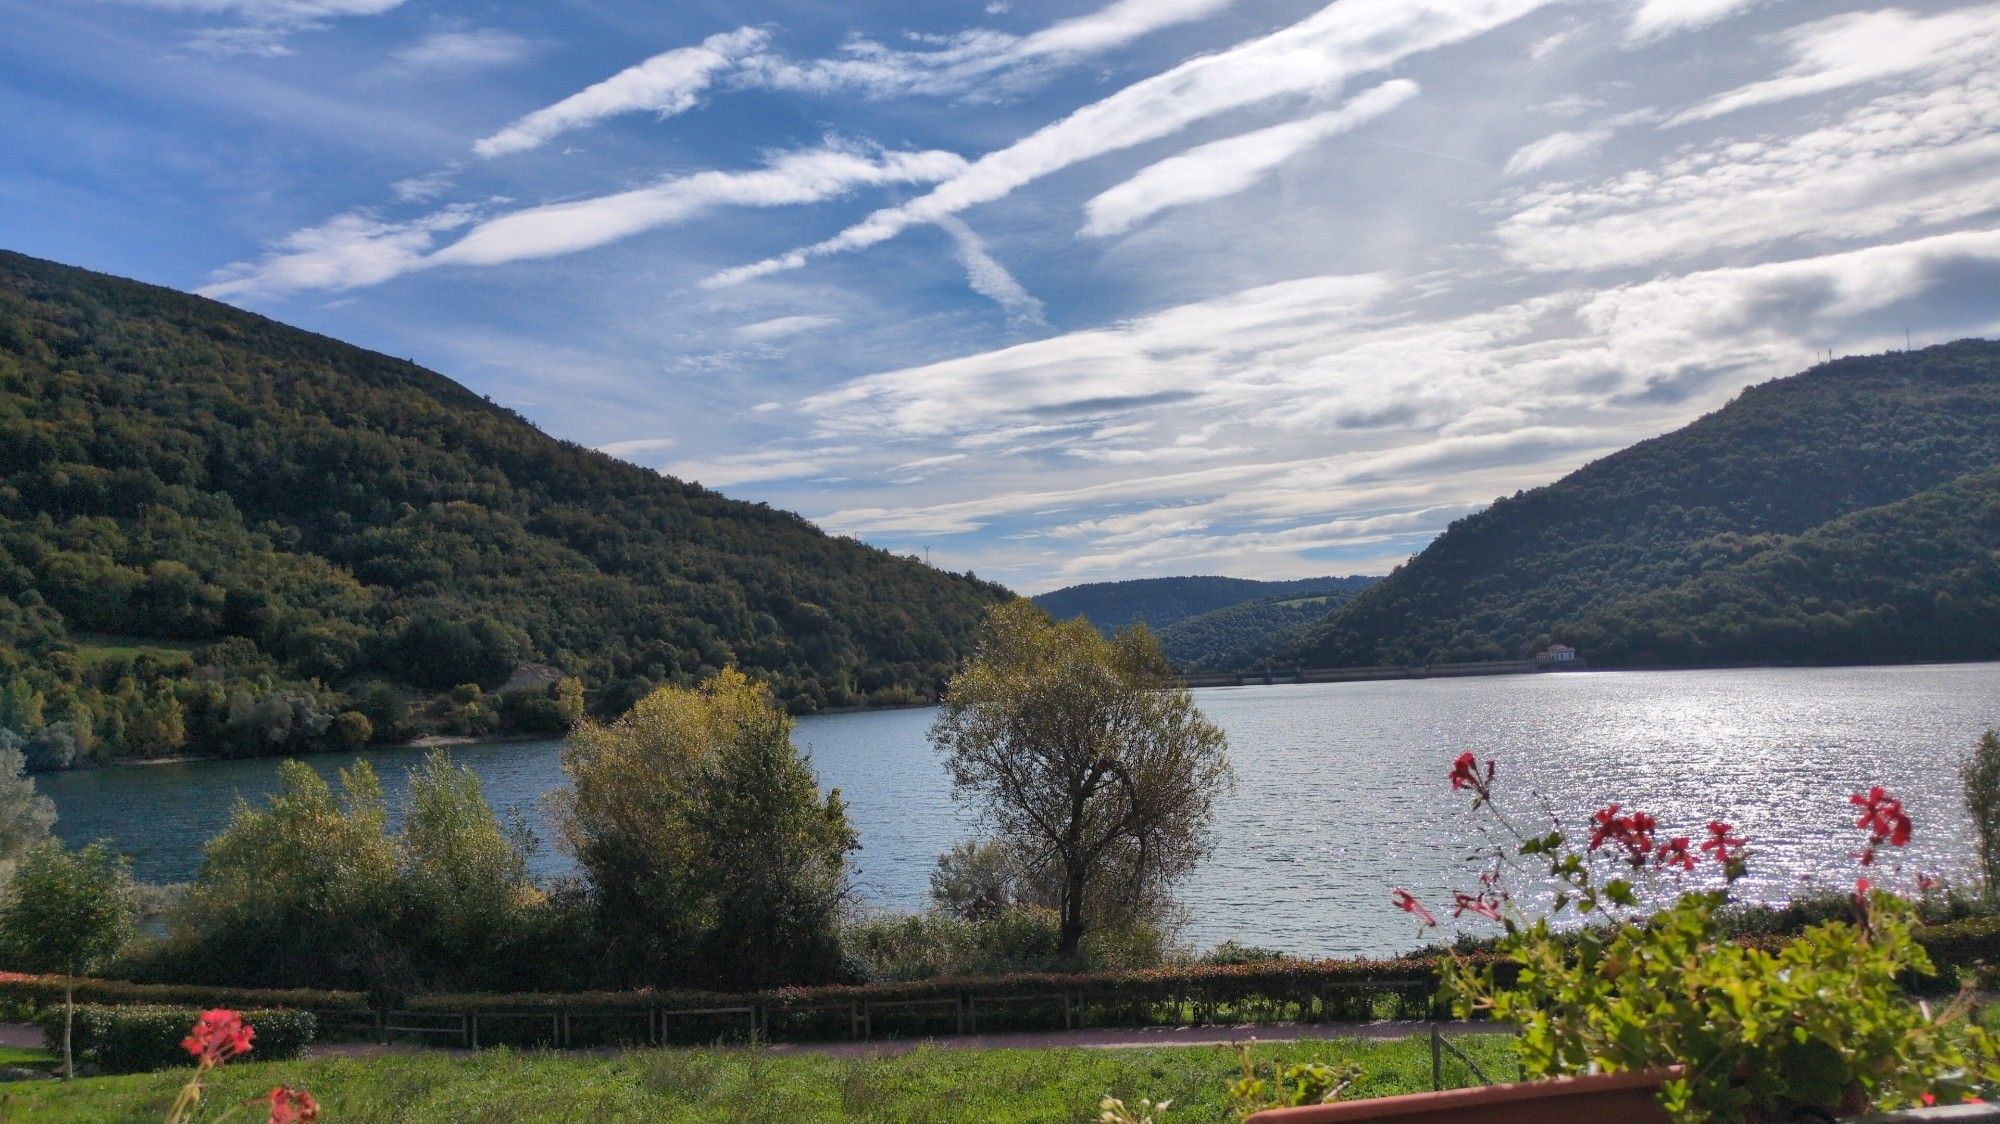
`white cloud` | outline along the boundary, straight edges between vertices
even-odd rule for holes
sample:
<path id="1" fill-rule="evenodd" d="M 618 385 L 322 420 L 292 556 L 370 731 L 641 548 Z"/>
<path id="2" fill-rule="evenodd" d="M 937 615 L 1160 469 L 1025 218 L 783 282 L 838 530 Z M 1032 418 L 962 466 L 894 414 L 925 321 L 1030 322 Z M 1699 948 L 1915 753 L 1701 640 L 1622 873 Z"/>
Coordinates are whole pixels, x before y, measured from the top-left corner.
<path id="1" fill-rule="evenodd" d="M 243 56 L 278 58 L 294 53 L 288 42 L 292 33 L 321 29 L 332 19 L 378 15 L 400 6 L 405 0 L 116 0 L 132 6 L 206 16 L 224 16 L 247 21 L 247 26 L 198 29 L 183 39 L 182 45 L 189 50 L 211 56 Z"/>
<path id="2" fill-rule="evenodd" d="M 470 207 L 454 206 L 410 222 L 388 222 L 362 211 L 344 213 L 319 226 L 298 230 L 273 245 L 271 253 L 260 262 L 237 262 L 218 270 L 215 281 L 197 290 L 204 296 L 228 300 L 312 289 L 343 289 L 377 283 L 420 267 L 437 234 L 461 227 L 474 220 Z"/>
<path id="3" fill-rule="evenodd" d="M 523 36 L 497 29 L 469 29 L 434 33 L 395 51 L 391 60 L 401 70 L 414 73 L 458 72 L 504 66 L 527 58 L 533 45 Z"/>
<path id="4" fill-rule="evenodd" d="M 1510 157 L 1504 168 L 1505 175 L 1517 175 L 1537 171 L 1554 164 L 1574 159 L 1595 152 L 1613 133 L 1608 127 L 1573 131 L 1560 131 L 1523 146 Z"/>
<path id="5" fill-rule="evenodd" d="M 1553 0 L 1339 0 L 1299 23 L 1212 55 L 1200 56 L 1123 89 L 974 162 L 963 172 L 912 203 L 879 211 L 832 238 L 787 255 L 716 275 L 708 284 L 725 285 L 804 264 L 810 257 L 880 244 L 909 227 L 1001 198 L 1043 177 L 1086 160 L 1174 134 L 1196 122 L 1282 97 L 1329 94 L 1356 76 L 1385 68 L 1415 54 L 1470 39 L 1546 5 Z"/>
<path id="6" fill-rule="evenodd" d="M 1400 284 L 1385 278 L 1311 278 L 1162 310 L 1141 320 L 857 380 L 802 404 L 840 448 L 913 447 L 958 457 L 951 478 L 978 486 L 940 487 L 882 504 L 852 504 L 816 517 L 835 530 L 882 536 L 966 534 L 1008 526 L 1010 542 L 1060 541 L 1058 571 L 1067 577 L 1130 576 L 1199 557 L 1261 567 L 1297 564 L 1300 550 L 1373 550 L 1390 558 L 1418 547 L 1453 517 L 1688 419 L 1748 384 L 1797 369 L 1822 342 L 1862 351 L 1881 345 L 1864 326 L 1882 311 L 1962 283 L 1966 268 L 2000 269 L 2000 230 L 1945 235 L 1815 257 L 1712 270 L 1599 289 L 1580 288 L 1441 318 L 1414 315 Z M 1329 442 L 1339 412 L 1418 403 L 1387 429 Z M 1112 424 L 1048 425 L 1068 406 L 1119 420 Z M 1059 454 L 1080 468 L 1053 476 L 1042 455 Z"/>
<path id="7" fill-rule="evenodd" d="M 608 443 L 595 446 L 595 450 L 609 455 L 624 458 L 633 454 L 657 451 L 672 447 L 677 443 L 674 437 L 650 437 Z"/>
<path id="8" fill-rule="evenodd" d="M 895 49 L 862 37 L 849 41 L 837 57 L 799 61 L 764 53 L 744 59 L 737 81 L 747 86 L 826 93 L 847 90 L 877 97 L 917 94 L 941 95 L 988 92 L 992 83 L 1010 84 L 1023 73 L 1115 49 L 1156 30 L 1204 18 L 1229 6 L 1234 0 L 1117 0 L 1099 11 L 1064 20 L 1024 37 L 979 28 L 950 37 L 931 50 Z"/>
<path id="9" fill-rule="evenodd" d="M 121 0 L 135 6 L 207 15 L 229 15 L 259 23 L 284 24 L 311 23 L 333 18 L 377 15 L 400 6 L 405 0 Z"/>
<path id="10" fill-rule="evenodd" d="M 1830 92 L 1844 88 L 1965 63 L 1988 68 L 2000 54 L 2000 5 L 1991 5 L 1918 17 L 1900 9 L 1847 13 L 1795 27 L 1780 37 L 1794 60 L 1778 76 L 1720 94 L 1678 115 L 1671 125 L 1707 119 L 1746 108 Z"/>
<path id="11" fill-rule="evenodd" d="M 1045 324 L 1045 311 L 1042 302 L 1029 293 L 1005 267 L 991 256 L 984 243 L 972 229 L 955 216 L 943 216 L 937 223 L 952 239 L 958 258 L 966 270 L 969 285 L 975 292 L 992 300 L 1002 308 L 1011 323 L 1018 328 Z"/>
<path id="12" fill-rule="evenodd" d="M 1793 135 L 1739 139 L 1726 136 L 1677 153 L 1658 169 L 1637 169 L 1599 181 L 1566 184 L 1530 193 L 1496 230 L 1509 258 L 1532 269 L 1555 270 L 1635 267 L 1800 239 L 1824 243 L 1870 238 L 1974 218 L 2000 206 L 2000 72 L 1969 63 L 1925 76 L 1930 86 L 1882 95 L 1822 125 Z"/>
<path id="13" fill-rule="evenodd" d="M 876 157 L 841 146 L 779 155 L 766 168 L 747 171 L 707 171 L 669 179 L 654 186 L 585 199 L 524 209 L 489 219 L 431 257 L 437 263 L 484 265 L 570 253 L 604 244 L 726 206 L 766 207 L 814 202 L 837 196 L 862 186 L 935 182 L 952 174 L 964 165 L 957 155 L 939 151 L 881 153 Z"/>
<path id="14" fill-rule="evenodd" d="M 439 197 L 452 188 L 459 170 L 454 166 L 397 181 L 390 187 L 399 202 L 427 202 Z"/>
<path id="15" fill-rule="evenodd" d="M 460 204 L 411 222 L 387 222 L 364 212 L 351 212 L 323 225 L 289 235 L 261 262 L 231 264 L 202 293 L 225 299 L 275 295 L 298 290 L 358 287 L 437 265 L 487 266 L 581 251 L 727 207 L 769 207 L 816 202 L 865 186 L 935 182 L 964 166 L 959 157 L 942 151 L 865 153 L 843 146 L 777 155 L 765 168 L 743 171 L 708 171 L 668 179 L 649 187 L 558 204 L 525 208 L 479 221 L 458 240 L 434 250 L 435 235 L 475 223 L 476 208 Z"/>
<path id="16" fill-rule="evenodd" d="M 564 99 L 520 118 L 501 130 L 473 144 L 476 154 L 489 158 L 536 148 L 562 133 L 625 113 L 652 111 L 664 117 L 687 111 L 718 74 L 764 46 L 769 34 L 757 28 L 746 27 L 708 37 L 700 45 L 663 52 Z"/>
<path id="17" fill-rule="evenodd" d="M 1416 83 L 1399 78 L 1366 91 L 1339 108 L 1294 121 L 1199 146 L 1145 168 L 1126 181 L 1093 198 L 1085 205 L 1086 221 L 1080 233 L 1093 238 L 1121 234 L 1164 210 L 1229 196 L 1253 186 L 1280 165 L 1317 144 L 1389 113 L 1420 92 Z"/>
<path id="18" fill-rule="evenodd" d="M 1628 25 L 1627 38 L 1633 42 L 1644 42 L 1713 25 L 1742 12 L 1766 0 L 1643 0 Z"/>
<path id="19" fill-rule="evenodd" d="M 281 58 L 294 54 L 289 40 L 295 28 L 267 26 L 233 27 L 204 29 L 191 33 L 182 40 L 182 46 L 195 53 L 215 57 L 244 56 L 266 58 Z"/>
<path id="20" fill-rule="evenodd" d="M 874 95 L 966 92 L 998 72 L 1037 64 L 1064 61 L 1109 50 L 1161 28 L 1198 19 L 1227 7 L 1234 0 L 1117 0 L 1102 10 L 1059 22 L 1023 38 L 979 29 L 950 38 L 942 48 L 927 51 L 892 49 L 866 39 L 851 40 L 840 57 L 795 62 L 769 52 L 770 33 L 752 26 L 713 35 L 699 45 L 662 52 L 580 92 L 519 119 L 473 146 L 477 155 L 491 157 L 532 149 L 563 133 L 617 115 L 648 110 L 665 117 L 688 111 L 705 91 L 725 79 L 739 86 L 820 92 L 852 90 Z"/>
<path id="21" fill-rule="evenodd" d="M 736 335 L 755 342 L 767 342 L 835 326 L 841 322 L 838 316 L 819 314 L 804 314 L 772 318 L 744 325 L 736 329 Z M 775 408 L 777 404 L 767 404 Z"/>
<path id="22" fill-rule="evenodd" d="M 781 449 L 722 455 L 706 460 L 692 460 L 668 465 L 661 470 L 672 476 L 714 488 L 727 487 L 749 483 L 822 476 L 839 468 L 844 458 L 858 451 L 852 447 L 834 446 L 799 452 Z"/>

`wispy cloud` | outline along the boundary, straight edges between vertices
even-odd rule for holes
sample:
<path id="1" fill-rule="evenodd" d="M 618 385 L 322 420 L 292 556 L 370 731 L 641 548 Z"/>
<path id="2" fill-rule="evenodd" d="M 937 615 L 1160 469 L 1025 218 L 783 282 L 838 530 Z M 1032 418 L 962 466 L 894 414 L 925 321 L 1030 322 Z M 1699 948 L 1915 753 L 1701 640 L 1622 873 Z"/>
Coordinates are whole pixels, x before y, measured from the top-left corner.
<path id="1" fill-rule="evenodd" d="M 737 336 L 755 342 L 768 342 L 831 327 L 840 323 L 840 317 L 824 314 L 803 314 L 766 319 L 741 326 L 736 329 Z"/>
<path id="2" fill-rule="evenodd" d="M 759 28 L 746 27 L 708 37 L 700 45 L 663 52 L 559 101 L 521 117 L 503 129 L 474 143 L 474 152 L 488 158 L 533 149 L 562 134 L 614 116 L 636 112 L 652 112 L 664 117 L 691 109 L 718 74 L 764 46 L 769 34 Z"/>
<path id="3" fill-rule="evenodd" d="M 429 74 L 452 73 L 510 65 L 528 57 L 534 47 L 531 41 L 521 35 L 498 29 L 479 28 L 436 32 L 393 52 L 392 62 L 396 69 L 410 74 Z"/>
<path id="4" fill-rule="evenodd" d="M 2000 72 L 1971 63 L 1929 73 L 1916 88 L 1881 95 L 1819 126 L 1787 136 L 1723 137 L 1674 155 L 1658 168 L 1637 168 L 1599 180 L 1561 185 L 1527 194 L 1496 231 L 1510 259 L 1537 270 L 1632 268 L 1805 238 L 1821 243 L 1876 237 L 1977 216 L 1993 209 L 2000 196 L 2000 137 L 1991 124 L 2000 118 Z"/>
<path id="5" fill-rule="evenodd" d="M 1537 171 L 1547 167 L 1592 153 L 1613 135 L 1613 130 L 1605 127 L 1571 131 L 1560 131 L 1523 146 L 1510 157 L 1503 170 L 1508 175 L 1519 175 Z"/>
<path id="6" fill-rule="evenodd" d="M 979 28 L 956 35 L 929 49 L 892 48 L 867 38 L 853 38 L 834 57 L 796 61 L 770 52 L 745 58 L 734 81 L 746 86 L 817 93 L 852 92 L 874 97 L 912 95 L 977 95 L 995 83 L 1011 87 L 1049 67 L 1109 51 L 1164 28 L 1205 18 L 1230 6 L 1233 0 L 1117 0 L 1103 9 L 1061 21 L 1023 37 Z"/>
<path id="7" fill-rule="evenodd" d="M 522 117 L 474 145 L 475 152 L 486 158 L 532 149 L 565 132 L 629 112 L 652 112 L 664 118 L 692 109 L 703 93 L 724 82 L 741 87 L 830 93 L 843 90 L 875 96 L 966 93 L 1001 72 L 1076 59 L 1115 48 L 1161 28 L 1202 18 L 1229 6 L 1234 0 L 1117 0 L 1102 10 L 1059 22 L 1025 37 L 984 30 L 967 31 L 930 50 L 894 49 L 864 38 L 853 38 L 836 57 L 798 61 L 769 50 L 771 34 L 754 26 L 712 35 L 697 46 L 664 51 L 574 95 Z"/>
<path id="8" fill-rule="evenodd" d="M 707 171 L 668 179 L 655 186 L 586 199 L 519 210 L 487 220 L 432 256 L 436 263 L 484 265 L 570 253 L 598 246 L 722 207 L 768 207 L 816 202 L 865 186 L 936 182 L 964 167 L 961 157 L 942 151 L 868 153 L 847 147 L 831 147 L 780 155 L 765 168 L 747 171 Z"/>
<path id="9" fill-rule="evenodd" d="M 437 234 L 462 227 L 475 220 L 472 207 L 454 206 L 416 220 L 390 223 L 365 212 L 348 212 L 320 225 L 299 230 L 278 241 L 262 261 L 234 263 L 217 271 L 215 280 L 196 291 L 223 301 L 303 290 L 343 289 L 378 283 L 420 267 Z"/>
<path id="10" fill-rule="evenodd" d="M 199 29 L 184 38 L 183 45 L 194 52 L 216 56 L 239 55 L 272 58 L 291 55 L 290 37 L 296 32 L 320 29 L 333 19 L 378 15 L 400 6 L 405 0 L 116 0 L 132 6 L 204 16 L 222 16 L 245 21 L 243 26 Z"/>
<path id="11" fill-rule="evenodd" d="M 1765 105 L 1917 73 L 1934 73 L 1961 64 L 1989 67 L 2000 54 L 2000 5 L 1991 5 L 1921 17 L 1896 8 L 1844 14 L 1795 27 L 1780 37 L 1794 61 L 1775 77 L 1716 95 L 1676 116 L 1672 125 L 1708 119 L 1754 106 Z"/>
<path id="12" fill-rule="evenodd" d="M 1446 318 L 1412 318 L 1401 286 L 1387 278 L 1316 278 L 1244 291 L 1226 299 L 1175 307 L 1109 331 L 1094 330 L 860 380 L 804 403 L 843 449 L 917 437 L 953 450 L 961 478 L 996 482 L 968 497 L 842 508 L 817 517 L 827 527 L 871 535 L 968 534 L 1008 525 L 1012 540 L 1061 539 L 1059 572 L 1069 578 L 1149 573 L 1151 565 L 1213 557 L 1260 569 L 1303 550 L 1413 547 L 1496 492 L 1534 483 L 1658 429 L 1746 383 L 1792 370 L 1815 342 L 1836 337 L 1865 348 L 1868 317 L 1960 282 L 1970 267 L 2000 270 L 2000 231 L 1956 233 L 1833 254 L 1700 272 L 1598 290 L 1578 289 Z M 1370 445 L 1326 448 L 1340 411 L 1411 402 L 1419 405 Z M 1090 483 L 1007 467 L 1036 454 L 1021 436 L 1035 430 L 1055 453 L 1096 467 Z M 1065 402 L 1129 419 L 1117 425 L 1073 427 L 1022 424 Z M 1256 433 L 1255 448 L 1231 448 L 1230 431 Z M 1176 388 L 1172 401 L 1145 402 L 1144 389 Z M 1121 512 L 1064 520 L 1066 511 Z"/>
<path id="13" fill-rule="evenodd" d="M 597 451 L 616 457 L 627 458 L 634 454 L 660 451 L 674 446 L 678 442 L 673 437 L 648 437 L 607 443 L 595 446 Z"/>
<path id="14" fill-rule="evenodd" d="M 1380 70 L 1414 54 L 1472 38 L 1548 4 L 1551 0 L 1340 0 L 1301 22 L 1212 55 L 1201 56 L 1127 87 L 980 159 L 927 195 L 902 206 L 880 210 L 832 238 L 784 256 L 714 275 L 710 285 L 727 285 L 780 270 L 800 267 L 812 257 L 868 247 L 892 238 L 909 227 L 1001 198 L 1054 172 L 1097 157 L 1174 134 L 1196 122 L 1283 97 L 1327 94 L 1358 75 Z"/>
<path id="15" fill-rule="evenodd" d="M 964 166 L 956 155 L 940 151 L 870 153 L 842 145 L 777 155 L 765 168 L 742 171 L 710 171 L 670 178 L 649 187 L 563 203 L 520 209 L 484 219 L 473 205 L 456 205 L 419 219 L 393 223 L 364 212 L 352 212 L 282 239 L 262 261 L 229 265 L 201 293 L 224 300 L 268 296 L 305 289 L 342 289 L 379 283 L 404 273 L 440 265 L 488 266 L 578 252 L 727 207 L 770 207 L 817 202 L 866 186 L 936 182 Z M 437 235 L 471 226 L 456 242 L 436 248 Z"/>
<path id="16" fill-rule="evenodd" d="M 1011 324 L 1017 327 L 1026 327 L 1046 324 L 1043 303 L 1029 293 L 1007 269 L 991 256 L 984 243 L 970 227 L 955 216 L 944 216 L 937 224 L 952 238 L 958 258 L 966 270 L 969 285 L 975 292 L 992 300 L 1004 310 Z"/>
<path id="17" fill-rule="evenodd" d="M 1633 42 L 1647 42 L 1678 33 L 1696 30 L 1707 27 L 1739 14 L 1767 0 L 1643 0 L 1628 24 L 1627 39 Z"/>
<path id="18" fill-rule="evenodd" d="M 1085 206 L 1086 221 L 1080 233 L 1091 238 L 1121 234 L 1167 209 L 1234 195 L 1259 182 L 1280 165 L 1325 140 L 1382 117 L 1420 92 L 1416 82 L 1394 79 L 1361 94 L 1339 108 L 1294 121 L 1205 144 L 1149 166 L 1117 186 L 1093 198 Z"/>

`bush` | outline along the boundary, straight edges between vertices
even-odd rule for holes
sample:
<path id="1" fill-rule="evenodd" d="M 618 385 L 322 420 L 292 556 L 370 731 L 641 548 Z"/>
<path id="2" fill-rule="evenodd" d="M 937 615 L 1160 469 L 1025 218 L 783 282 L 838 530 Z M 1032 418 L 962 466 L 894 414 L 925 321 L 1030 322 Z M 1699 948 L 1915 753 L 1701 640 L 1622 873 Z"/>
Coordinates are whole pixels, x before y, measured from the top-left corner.
<path id="1" fill-rule="evenodd" d="M 88 1005 L 77 1008 L 74 1032 L 78 1055 L 109 1073 L 133 1073 L 183 1067 L 192 1063 L 181 1043 L 202 1013 L 197 1008 L 166 1006 L 116 1006 Z M 269 1009 L 243 1012 L 243 1020 L 255 1029 L 252 1058 L 261 1061 L 289 1060 L 301 1056 L 314 1037 L 317 1027 L 316 1017 L 307 1010 Z M 59 1008 L 44 1012 L 41 1021 L 45 1041 L 53 1049 L 60 1049 L 64 1020 Z"/>

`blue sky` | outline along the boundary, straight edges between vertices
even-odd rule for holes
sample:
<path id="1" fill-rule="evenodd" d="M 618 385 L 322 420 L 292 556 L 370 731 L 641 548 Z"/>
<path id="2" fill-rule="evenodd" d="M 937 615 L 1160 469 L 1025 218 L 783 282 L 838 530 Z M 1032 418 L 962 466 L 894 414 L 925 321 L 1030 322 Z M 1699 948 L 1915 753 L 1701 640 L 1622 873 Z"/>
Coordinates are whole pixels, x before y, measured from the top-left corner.
<path id="1" fill-rule="evenodd" d="M 1719 406 L 1745 385 L 1808 367 L 1814 359 L 2000 330 L 2000 4 L 1742 0 L 1028 0 L 887 4 L 378 0 L 0 0 L 0 246 L 206 294 L 440 370 L 565 437 L 742 496 L 798 510 L 826 528 L 1035 591 L 1076 581 L 1200 572 L 1272 577 L 1386 570 L 1464 513 Z"/>

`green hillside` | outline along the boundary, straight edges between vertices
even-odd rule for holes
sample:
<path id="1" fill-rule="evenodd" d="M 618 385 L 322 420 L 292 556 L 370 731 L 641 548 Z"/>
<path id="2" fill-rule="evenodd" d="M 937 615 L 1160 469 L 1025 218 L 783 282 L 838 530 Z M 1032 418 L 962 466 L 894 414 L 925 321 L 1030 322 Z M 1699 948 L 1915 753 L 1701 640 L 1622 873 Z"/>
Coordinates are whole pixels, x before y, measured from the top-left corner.
<path id="1" fill-rule="evenodd" d="M 1035 596 L 1033 602 L 1056 619 L 1084 618 L 1107 634 L 1142 621 L 1156 633 L 1194 616 L 1248 602 L 1310 595 L 1362 588 L 1377 579 L 1370 577 L 1326 577 L 1279 581 L 1263 581 L 1217 576 L 1187 576 L 1079 584 Z"/>
<path id="2" fill-rule="evenodd" d="M 986 607 L 1006 594 L 996 586 L 824 534 L 797 515 L 731 499 L 546 435 L 441 375 L 190 295 L 0 252 L 0 659 L 14 702 L 0 700 L 0 724 L 19 736 L 68 721 L 79 753 L 268 752 L 354 738 L 334 720 L 350 709 L 368 718 L 376 741 L 423 725 L 471 726 L 470 733 L 535 716 L 464 688 L 441 710 L 420 700 L 416 717 L 400 713 L 414 691 L 441 692 L 471 683 L 490 691 L 522 661 L 533 661 L 583 679 L 601 707 L 612 708 L 663 681 L 689 682 L 728 663 L 765 678 L 794 709 L 931 698 L 948 677 Z"/>
<path id="3" fill-rule="evenodd" d="M 1327 592 L 1287 595 L 1228 606 L 1182 620 L 1160 631 L 1159 639 L 1164 650 L 1185 671 L 1234 671 L 1251 669 L 1269 662 L 1270 653 L 1302 639 L 1335 608 L 1357 594 L 1366 584 L 1348 584 Z"/>
<path id="4" fill-rule="evenodd" d="M 1758 537 L 1714 542 L 1701 575 L 1670 587 L 1624 599 L 1557 630 L 1610 662 L 1693 663 L 1724 661 L 1846 662 L 1991 658 L 2000 652 L 2000 467 L 1965 476 L 1897 502 L 1857 512 L 1790 538 Z"/>
<path id="5" fill-rule="evenodd" d="M 2000 464 L 2000 343 L 1968 340 L 1912 352 L 1844 359 L 1747 390 L 1729 405 L 1681 429 L 1592 463 L 1553 484 L 1515 495 L 1456 522 L 1426 550 L 1334 613 L 1308 638 L 1279 652 L 1279 658 L 1318 667 L 1523 657 L 1553 640 L 1575 643 L 1593 663 L 1950 658 L 2000 656 L 2000 630 L 1993 627 L 1995 532 L 1990 469 Z"/>

